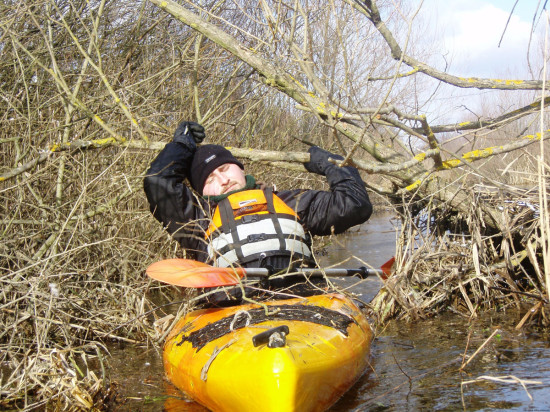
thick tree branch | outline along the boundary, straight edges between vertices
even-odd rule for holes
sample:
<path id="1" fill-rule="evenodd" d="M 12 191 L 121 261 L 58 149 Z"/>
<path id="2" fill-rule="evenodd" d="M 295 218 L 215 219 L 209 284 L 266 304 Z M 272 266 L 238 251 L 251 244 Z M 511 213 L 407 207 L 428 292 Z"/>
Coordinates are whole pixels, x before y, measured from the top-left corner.
<path id="1" fill-rule="evenodd" d="M 541 100 L 539 99 L 530 104 L 517 109 L 492 119 L 462 122 L 458 124 L 444 125 L 436 125 L 431 127 L 432 131 L 436 133 L 456 132 L 460 131 L 473 130 L 484 128 L 489 129 L 506 124 L 527 115 L 535 113 L 541 109 Z M 544 108 L 550 104 L 550 97 L 546 97 L 543 102 Z M 420 129 L 412 129 L 416 131 L 420 131 Z"/>
<path id="2" fill-rule="evenodd" d="M 423 73 L 431 77 L 451 85 L 462 88 L 492 89 L 507 90 L 541 90 L 543 85 L 543 81 L 533 80 L 488 79 L 473 77 L 464 78 L 448 74 L 432 67 L 403 53 L 401 48 L 391 32 L 382 20 L 377 6 L 376 1 L 366 0 L 362 1 L 358 0 L 343 0 L 353 6 L 367 17 L 373 24 L 382 36 L 389 47 L 394 60 L 399 61 L 401 60 L 415 71 Z M 356 7 L 356 3 L 360 3 L 362 7 Z"/>
<path id="3" fill-rule="evenodd" d="M 211 23 L 206 21 L 196 14 L 188 10 L 171 0 L 148 0 L 152 3 L 165 10 L 179 20 L 206 36 L 212 41 L 252 67 L 258 72 L 263 83 L 284 93 L 301 105 L 312 108 L 313 112 L 338 113 L 338 108 L 332 106 L 308 90 L 291 75 L 271 63 L 252 50 L 246 48 L 233 37 Z M 361 141 L 361 147 L 375 158 L 383 162 L 391 161 L 397 163 L 405 160 L 401 154 L 386 146 L 381 145 L 361 128 L 342 122 L 336 122 L 333 127 L 355 142 Z M 403 177 L 408 180 L 410 176 Z"/>

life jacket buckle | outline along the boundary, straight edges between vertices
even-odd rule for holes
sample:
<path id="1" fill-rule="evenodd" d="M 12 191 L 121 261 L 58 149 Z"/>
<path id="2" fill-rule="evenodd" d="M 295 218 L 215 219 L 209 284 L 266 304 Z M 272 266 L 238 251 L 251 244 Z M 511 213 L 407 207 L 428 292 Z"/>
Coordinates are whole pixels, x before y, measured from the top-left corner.
<path id="1" fill-rule="evenodd" d="M 245 215 L 241 217 L 241 222 L 246 224 L 251 223 L 253 223 L 259 221 L 259 215 L 255 214 L 248 214 L 250 215 Z"/>
<path id="2" fill-rule="evenodd" d="M 246 242 L 248 243 L 252 243 L 261 241 L 266 240 L 268 239 L 267 235 L 263 233 L 259 234 L 252 234 L 247 236 L 247 238 Z"/>

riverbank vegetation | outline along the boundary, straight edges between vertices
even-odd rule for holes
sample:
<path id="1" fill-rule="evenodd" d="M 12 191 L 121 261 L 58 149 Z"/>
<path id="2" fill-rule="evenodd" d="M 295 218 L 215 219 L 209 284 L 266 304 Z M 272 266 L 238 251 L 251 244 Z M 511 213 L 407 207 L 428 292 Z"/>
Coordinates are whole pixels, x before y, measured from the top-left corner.
<path id="1" fill-rule="evenodd" d="M 278 188 L 321 187 L 320 180 L 304 172 L 308 143 L 341 154 L 361 171 L 368 191 L 403 220 L 393 273 L 370 306 L 375 320 L 381 324 L 392 319 L 420 320 L 446 310 L 470 317 L 480 316 L 485 308 L 518 308 L 525 316 L 517 327 L 548 326 L 549 255 L 547 109 L 544 78 L 546 55 L 543 45 L 533 45 L 531 70 L 524 79 L 490 79 L 454 76 L 439 57 L 436 43 L 423 41 L 421 14 L 410 2 L 379 1 L 245 2 L 178 3 L 160 0 L 115 2 L 35 0 L 0 4 L 0 228 L 0 321 L 1 375 L 0 408 L 83 410 L 105 408 L 117 395 L 109 380 L 107 343 L 159 345 L 175 306 L 184 311 L 192 294 L 148 280 L 143 271 L 151 262 L 183 254 L 152 217 L 142 191 L 142 178 L 151 160 L 170 138 L 180 119 L 197 120 L 206 127 L 208 142 L 229 146 L 259 180 L 277 184 Z M 458 112 L 450 95 L 464 89 L 487 92 L 484 113 Z M 175 305 L 159 308 L 159 297 Z"/>

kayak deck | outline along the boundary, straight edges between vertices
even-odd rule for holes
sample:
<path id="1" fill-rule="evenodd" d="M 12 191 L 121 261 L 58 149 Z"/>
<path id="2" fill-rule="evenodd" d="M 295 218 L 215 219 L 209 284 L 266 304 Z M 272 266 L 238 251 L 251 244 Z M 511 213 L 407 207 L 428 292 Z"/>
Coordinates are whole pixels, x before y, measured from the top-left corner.
<path id="1" fill-rule="evenodd" d="M 294 299 L 271 301 L 261 305 L 251 304 L 219 309 L 207 309 L 190 312 L 176 324 L 167 339 L 164 351 L 164 364 L 167 375 L 174 385 L 185 392 L 193 399 L 214 411 L 324 411 L 340 398 L 362 374 L 366 368 L 372 335 L 370 327 L 363 314 L 352 301 L 340 294 L 326 294 Z M 265 331 L 268 336 L 259 343 L 257 336 Z M 289 333 L 285 335 L 272 333 L 282 330 Z"/>

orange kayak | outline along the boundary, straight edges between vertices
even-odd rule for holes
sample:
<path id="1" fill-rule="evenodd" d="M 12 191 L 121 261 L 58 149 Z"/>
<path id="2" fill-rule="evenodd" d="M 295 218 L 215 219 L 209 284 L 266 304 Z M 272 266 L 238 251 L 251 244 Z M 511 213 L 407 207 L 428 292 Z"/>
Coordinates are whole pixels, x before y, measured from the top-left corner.
<path id="1" fill-rule="evenodd" d="M 340 294 L 327 294 L 300 298 L 272 301 L 259 304 L 249 304 L 226 308 L 206 309 L 190 312 L 176 324 L 167 339 L 163 354 L 166 373 L 171 382 L 194 400 L 214 411 L 260 411 L 301 412 L 326 410 L 350 388 L 366 369 L 372 336 L 372 331 L 363 313 L 350 299 Z"/>

